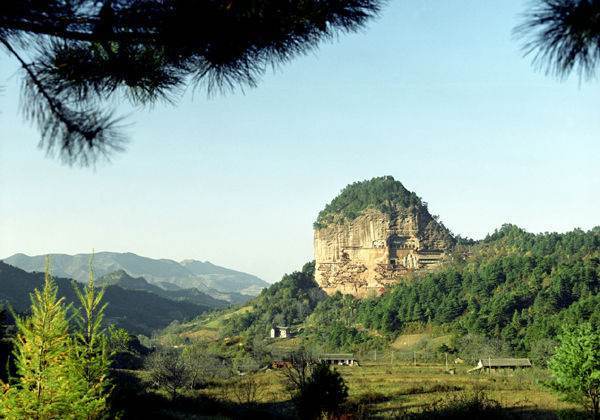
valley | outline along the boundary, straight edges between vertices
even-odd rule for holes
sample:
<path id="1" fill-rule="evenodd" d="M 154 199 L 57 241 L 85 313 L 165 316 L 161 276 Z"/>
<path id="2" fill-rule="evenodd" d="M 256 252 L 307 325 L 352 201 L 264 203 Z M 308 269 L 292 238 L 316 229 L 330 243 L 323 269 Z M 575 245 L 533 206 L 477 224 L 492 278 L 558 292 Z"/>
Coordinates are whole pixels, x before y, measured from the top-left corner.
<path id="1" fill-rule="evenodd" d="M 600 121 L 598 117 L 600 61 L 600 0 L 408 1 L 366 0 L 275 0 L 239 1 L 135 0 L 0 0 L 0 419 L 5 420 L 479 420 L 600 420 Z"/>
<path id="2" fill-rule="evenodd" d="M 574 400 L 563 402 L 553 388 L 553 364 L 567 325 L 596 335 L 600 324 L 600 229 L 534 234 L 507 223 L 478 242 L 453 235 L 438 219 L 431 216 L 419 197 L 389 176 L 349 185 L 319 216 L 315 225 L 315 259 L 252 296 L 245 294 L 263 284 L 253 276 L 195 261 L 153 260 L 129 254 L 102 253 L 76 256 L 53 255 L 57 273 L 69 273 L 82 283 L 85 257 L 94 266 L 94 285 L 107 305 L 103 318 L 114 346 L 115 394 L 137 405 L 117 399 L 112 408 L 131 416 L 158 411 L 165 418 L 188 418 L 199 410 L 209 416 L 291 418 L 313 403 L 299 407 L 297 381 L 322 370 L 322 380 L 336 380 L 333 390 L 344 397 L 332 407 L 323 399 L 321 409 L 332 415 L 350 415 L 359 418 L 445 418 L 450 415 L 498 418 L 547 419 L 585 416 L 584 408 Z M 30 273 L 4 262 L 0 263 L 0 299 L 18 313 L 27 311 L 30 293 L 45 286 L 40 258 L 16 255 L 5 260 L 34 271 Z M 78 305 L 74 282 L 58 276 L 53 280 L 66 303 Z M 336 357 L 356 361 L 355 366 L 321 364 Z M 510 366 L 491 369 L 492 361 L 502 360 Z M 5 332 L 11 330 L 9 316 Z"/>

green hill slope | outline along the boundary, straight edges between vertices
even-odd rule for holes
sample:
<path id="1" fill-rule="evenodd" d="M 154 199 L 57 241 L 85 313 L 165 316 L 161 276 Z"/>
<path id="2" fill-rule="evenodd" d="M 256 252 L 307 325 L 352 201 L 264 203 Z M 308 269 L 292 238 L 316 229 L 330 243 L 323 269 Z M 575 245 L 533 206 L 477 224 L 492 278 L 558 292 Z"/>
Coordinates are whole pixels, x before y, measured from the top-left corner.
<path id="1" fill-rule="evenodd" d="M 589 321 L 600 328 L 600 227 L 587 232 L 577 230 L 563 234 L 551 233 L 534 235 L 511 225 L 506 225 L 479 243 L 459 250 L 454 256 L 454 262 L 435 272 L 416 277 L 411 281 L 399 284 L 380 297 L 360 301 L 346 297 L 335 296 L 317 306 L 310 319 L 321 339 L 336 348 L 352 348 L 360 331 L 356 326 L 378 333 L 390 340 L 405 330 L 417 330 L 430 326 L 449 331 L 458 336 L 479 336 L 498 341 L 507 353 L 530 354 L 540 351 L 540 343 L 546 342 L 549 348 L 563 324 Z"/>
<path id="2" fill-rule="evenodd" d="M 418 275 L 393 287 L 382 296 L 360 300 L 348 295 L 323 296 L 312 278 L 312 269 L 309 264 L 301 271 L 286 276 L 249 303 L 248 309 L 234 313 L 230 310 L 211 322 L 218 322 L 222 335 L 240 335 L 250 340 L 267 338 L 271 324 L 299 325 L 303 342 L 330 351 L 354 351 L 390 346 L 401 334 L 437 331 L 444 339 L 439 342 L 431 340 L 434 345 L 455 346 L 465 353 L 478 351 L 495 352 L 504 355 L 527 355 L 538 361 L 546 360 L 554 347 L 556 336 L 564 325 L 590 321 L 595 328 L 600 328 L 600 226 L 588 231 L 576 230 L 562 234 L 554 233 L 532 234 L 512 225 L 505 225 L 487 238 L 471 245 L 458 245 L 450 262 L 433 272 Z M 194 333 L 192 324 L 187 332 Z"/>
<path id="3" fill-rule="evenodd" d="M 226 309 L 197 319 L 165 332 L 169 334 L 176 332 L 185 337 L 215 340 L 219 338 L 242 335 L 248 338 L 266 338 L 272 325 L 301 325 L 321 300 L 326 299 L 326 295 L 314 281 L 314 261 L 304 265 L 301 271 L 297 271 L 283 276 L 282 280 L 263 290 L 260 295 L 243 305 Z"/>
<path id="4" fill-rule="evenodd" d="M 274 284 L 250 302 L 252 310 L 239 312 L 225 320 L 222 328 L 223 334 L 232 335 L 245 334 L 253 336 L 266 336 L 273 325 L 282 325 L 291 326 L 301 324 L 317 305 L 319 301 L 325 299 L 326 295 L 314 281 L 314 263 L 307 263 L 301 270 L 283 276 L 282 280 Z"/>

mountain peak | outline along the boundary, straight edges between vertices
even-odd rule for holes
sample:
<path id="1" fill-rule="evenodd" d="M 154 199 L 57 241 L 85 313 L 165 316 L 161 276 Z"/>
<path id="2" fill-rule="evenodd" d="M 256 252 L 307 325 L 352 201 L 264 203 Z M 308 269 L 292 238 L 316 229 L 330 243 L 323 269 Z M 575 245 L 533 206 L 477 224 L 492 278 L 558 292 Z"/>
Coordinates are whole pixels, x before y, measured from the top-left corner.
<path id="1" fill-rule="evenodd" d="M 350 184 L 319 213 L 315 226 L 315 239 L 316 281 L 327 293 L 343 292 L 363 297 L 383 290 L 415 270 L 434 268 L 446 259 L 446 253 L 454 246 L 455 240 L 447 228 L 428 212 L 427 207 L 415 193 L 408 190 L 390 175 Z"/>
<path id="2" fill-rule="evenodd" d="M 115 285 L 120 286 L 127 289 L 137 289 L 150 290 L 157 287 L 150 285 L 147 280 L 142 277 L 138 277 L 136 278 L 130 275 L 123 269 L 120 269 L 114 272 L 109 273 L 99 278 L 95 283 L 99 286 L 104 286 Z"/>
<path id="3" fill-rule="evenodd" d="M 368 209 L 374 209 L 386 214 L 390 214 L 397 208 L 423 207 L 424 205 L 420 198 L 414 193 L 405 188 L 403 184 L 390 176 L 382 176 L 349 184 L 319 213 L 314 228 L 324 227 L 330 224 L 338 224 L 355 219 Z"/>

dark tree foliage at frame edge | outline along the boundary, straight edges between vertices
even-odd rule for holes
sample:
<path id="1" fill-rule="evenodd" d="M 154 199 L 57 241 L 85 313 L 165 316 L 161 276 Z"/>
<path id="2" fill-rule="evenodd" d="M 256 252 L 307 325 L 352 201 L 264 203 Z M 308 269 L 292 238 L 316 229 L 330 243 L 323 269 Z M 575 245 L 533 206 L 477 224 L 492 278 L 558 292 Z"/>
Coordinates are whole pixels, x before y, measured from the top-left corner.
<path id="1" fill-rule="evenodd" d="M 21 67 L 23 79 L 21 105 L 23 116 L 39 128 L 40 146 L 50 155 L 59 157 L 67 164 L 87 165 L 123 149 L 127 139 L 123 131 L 123 117 L 114 114 L 114 104 L 124 99 L 134 105 L 149 105 L 159 101 L 174 102 L 188 86 L 204 89 L 210 94 L 255 86 L 267 69 L 283 64 L 341 33 L 357 31 L 378 14 L 385 0 L 279 0 L 227 1 L 151 0 L 5 0 L 0 3 L 0 47 Z"/>

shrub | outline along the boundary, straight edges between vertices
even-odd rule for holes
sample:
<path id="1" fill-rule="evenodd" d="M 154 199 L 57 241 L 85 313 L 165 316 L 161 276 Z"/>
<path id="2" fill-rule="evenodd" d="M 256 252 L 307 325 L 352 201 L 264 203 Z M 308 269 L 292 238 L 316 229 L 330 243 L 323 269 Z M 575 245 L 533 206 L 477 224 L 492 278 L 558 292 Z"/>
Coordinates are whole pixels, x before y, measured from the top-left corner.
<path id="1" fill-rule="evenodd" d="M 188 368 L 180 352 L 174 349 L 160 349 L 150 355 L 146 360 L 146 366 L 151 380 L 155 386 L 166 389 L 170 394 L 172 399 L 176 399 L 180 389 L 189 385 L 190 377 Z"/>
<path id="2" fill-rule="evenodd" d="M 438 419 L 465 419 L 486 418 L 487 420 L 504 418 L 508 416 L 502 409 L 499 402 L 487 396 L 485 392 L 481 390 L 476 390 L 471 392 L 464 392 L 454 395 L 450 398 L 443 400 L 438 400 L 427 407 L 420 413 L 414 416 L 415 418 Z"/>
<path id="3" fill-rule="evenodd" d="M 560 344 L 550 361 L 549 365 L 554 377 L 552 387 L 564 395 L 568 400 L 580 403 L 587 408 L 594 419 L 599 418 L 600 412 L 600 333 L 588 323 L 565 330 L 559 338 Z"/>
<path id="4" fill-rule="evenodd" d="M 295 404 L 300 418 L 305 419 L 313 419 L 320 418 L 323 414 L 330 416 L 338 414 L 341 407 L 346 401 L 348 396 L 348 389 L 341 375 L 327 364 L 321 363 L 315 366 L 304 388 L 299 390 L 295 398 Z"/>
<path id="5" fill-rule="evenodd" d="M 254 406 L 263 395 L 264 388 L 255 375 L 250 374 L 239 377 L 230 382 L 225 388 L 225 390 L 229 395 L 228 399 L 232 399 L 239 404 Z"/>

